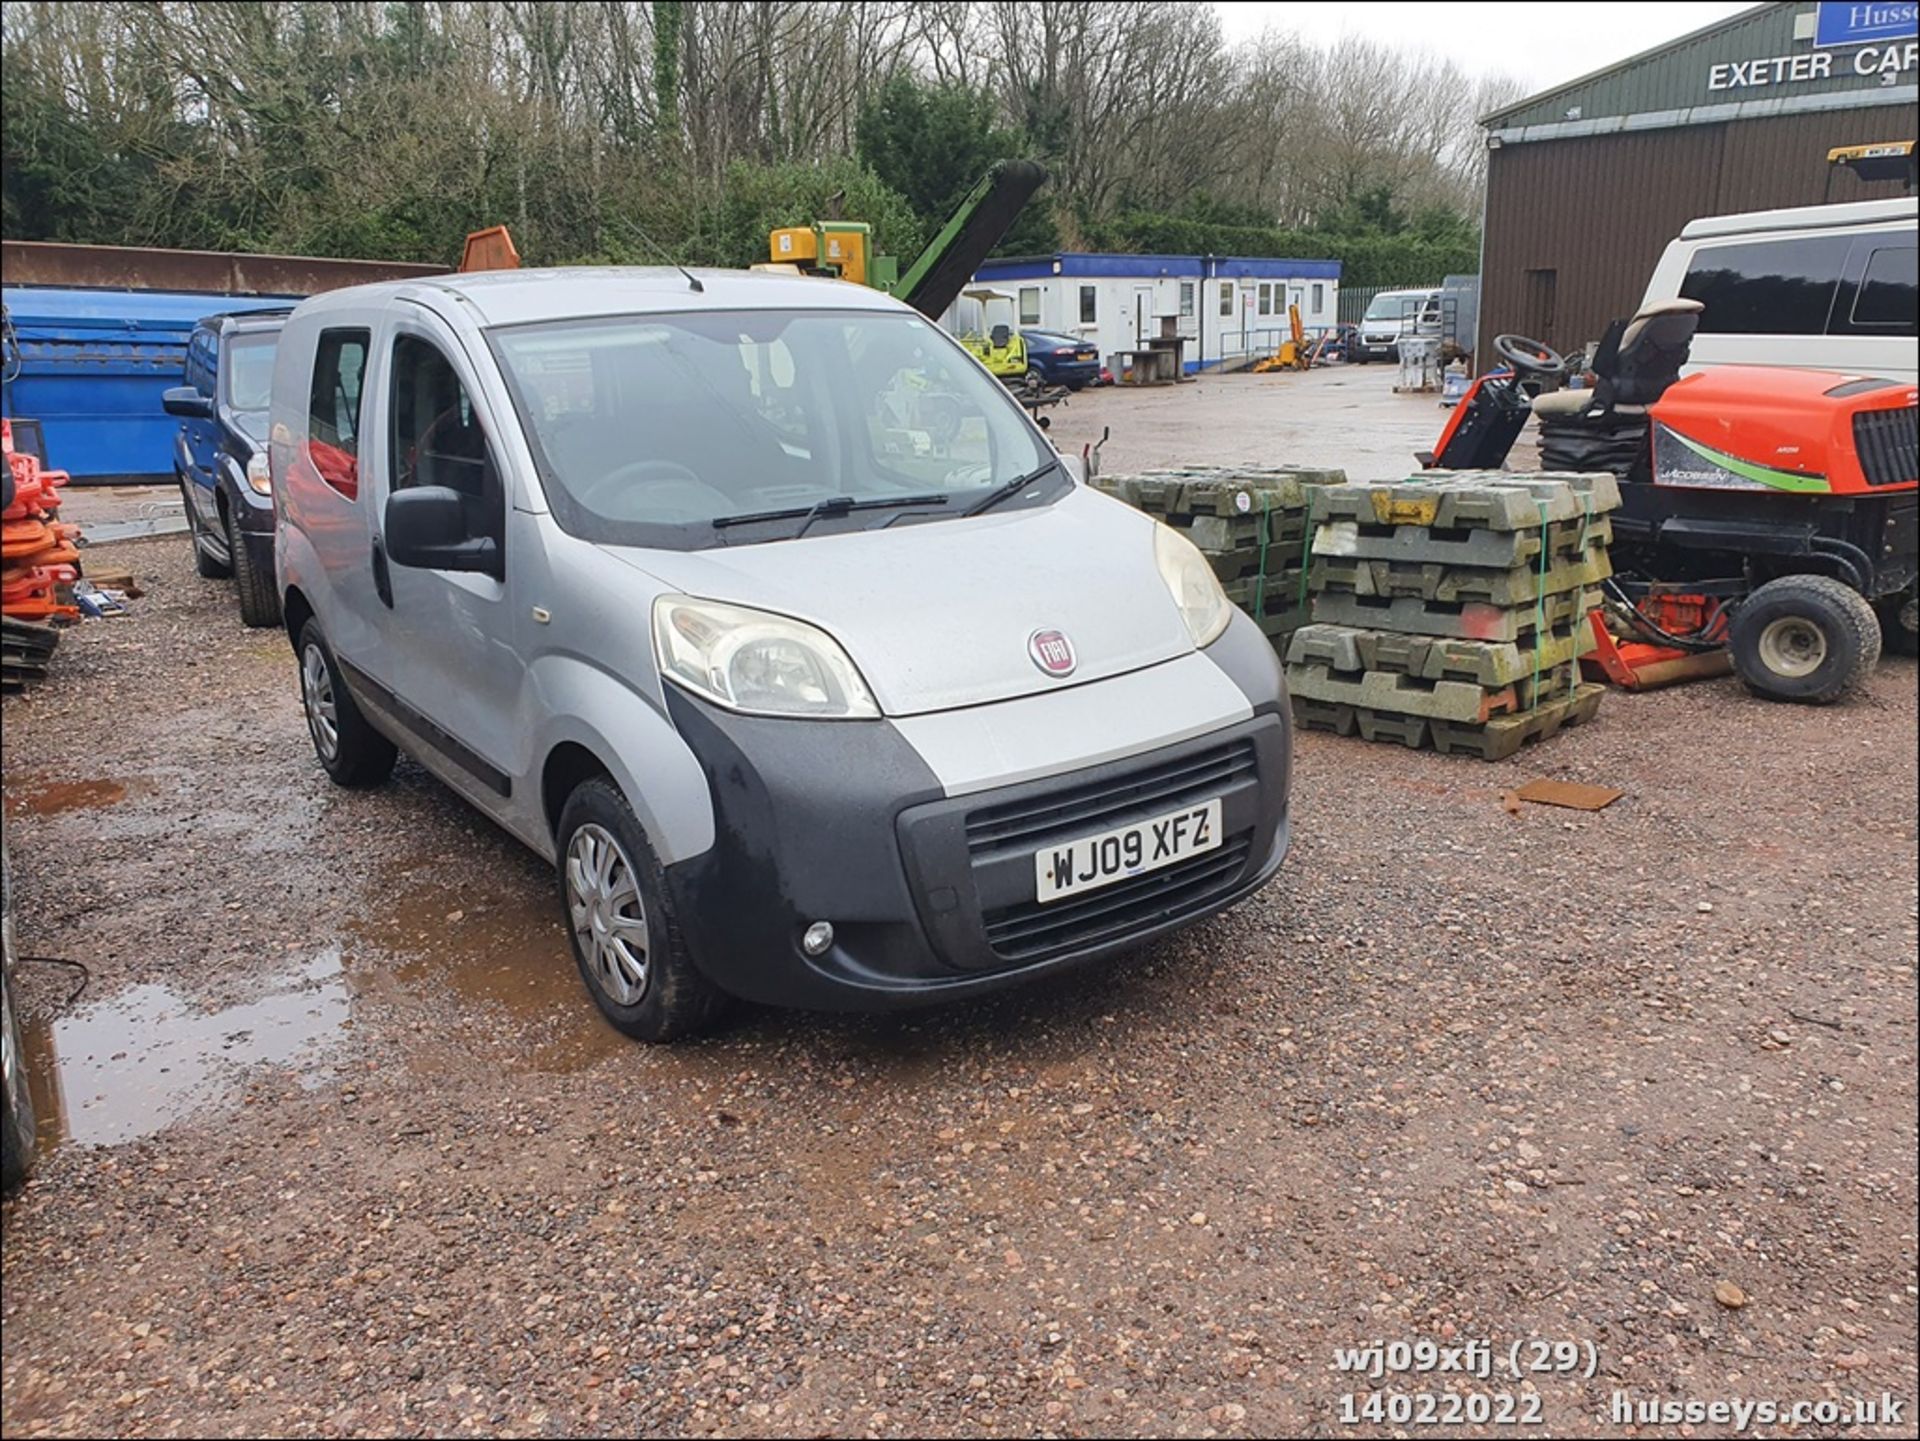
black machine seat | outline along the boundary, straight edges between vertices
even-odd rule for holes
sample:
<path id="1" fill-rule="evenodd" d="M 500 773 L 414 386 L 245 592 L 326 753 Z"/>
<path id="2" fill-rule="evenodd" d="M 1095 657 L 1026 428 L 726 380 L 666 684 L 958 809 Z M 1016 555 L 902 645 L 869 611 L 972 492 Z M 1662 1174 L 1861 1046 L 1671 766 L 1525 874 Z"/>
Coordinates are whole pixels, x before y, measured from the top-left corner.
<path id="1" fill-rule="evenodd" d="M 1592 365 L 1595 382 L 1591 390 L 1558 390 L 1534 397 L 1532 412 L 1547 422 L 1640 416 L 1676 381 L 1690 354 L 1690 343 L 1704 305 L 1696 300 L 1674 299 L 1648 306 L 1629 320 L 1613 322 L 1596 352 Z"/>

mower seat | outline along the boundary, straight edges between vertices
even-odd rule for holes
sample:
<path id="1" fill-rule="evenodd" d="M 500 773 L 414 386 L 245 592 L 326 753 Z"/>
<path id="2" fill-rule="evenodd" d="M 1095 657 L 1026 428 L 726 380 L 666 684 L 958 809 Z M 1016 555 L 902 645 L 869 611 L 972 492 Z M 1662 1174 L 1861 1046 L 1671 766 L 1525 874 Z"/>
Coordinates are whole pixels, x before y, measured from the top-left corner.
<path id="1" fill-rule="evenodd" d="M 1650 305 L 1626 322 L 1615 321 L 1601 342 L 1592 364 L 1595 382 L 1591 390 L 1560 390 L 1536 396 L 1530 405 L 1535 415 L 1560 423 L 1616 415 L 1624 417 L 1644 416 L 1647 408 L 1676 381 L 1689 356 L 1691 340 L 1704 304 L 1696 300 L 1674 299 Z"/>

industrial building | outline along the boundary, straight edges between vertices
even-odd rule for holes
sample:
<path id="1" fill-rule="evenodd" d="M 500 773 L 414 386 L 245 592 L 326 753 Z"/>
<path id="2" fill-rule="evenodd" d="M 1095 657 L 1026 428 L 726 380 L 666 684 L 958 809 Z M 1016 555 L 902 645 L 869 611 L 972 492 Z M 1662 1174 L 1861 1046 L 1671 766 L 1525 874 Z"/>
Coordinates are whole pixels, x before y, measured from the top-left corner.
<path id="1" fill-rule="evenodd" d="M 1601 336 L 1610 320 L 1634 311 L 1665 244 L 1695 217 L 1902 195 L 1900 181 L 1868 183 L 1828 165 L 1827 153 L 1835 147 L 1914 139 L 1920 68 L 1914 3 L 1766 3 L 1653 50 L 1494 112 L 1483 120 L 1489 152 L 1484 220 L 1480 334 L 1527 334 L 1566 352 Z"/>
<path id="2" fill-rule="evenodd" d="M 1012 296 L 1019 326 L 1067 335 L 1091 341 L 1103 358 L 1141 347 L 1160 335 L 1162 318 L 1173 317 L 1187 371 L 1275 350 L 1287 331 L 1289 306 L 1298 306 L 1303 325 L 1310 330 L 1335 324 L 1341 273 L 1339 260 L 1063 252 L 1049 256 L 1004 258 L 985 262 L 976 273 L 975 284 Z M 962 299 L 956 321 L 961 330 L 978 323 Z"/>

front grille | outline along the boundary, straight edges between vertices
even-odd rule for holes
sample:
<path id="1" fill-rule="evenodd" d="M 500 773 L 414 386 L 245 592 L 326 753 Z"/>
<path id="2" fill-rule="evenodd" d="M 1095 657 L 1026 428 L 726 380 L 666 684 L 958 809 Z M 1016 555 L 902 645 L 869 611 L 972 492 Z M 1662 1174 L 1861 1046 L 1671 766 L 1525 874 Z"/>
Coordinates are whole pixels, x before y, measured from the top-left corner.
<path id="1" fill-rule="evenodd" d="M 1910 407 L 1902 409 L 1886 409 L 1856 413 L 1853 424 L 1854 441 L 1866 482 L 1871 486 L 1911 483 L 1920 478 L 1920 429 L 1916 426 L 1920 412 Z"/>
<path id="2" fill-rule="evenodd" d="M 1232 889 L 1243 878 L 1252 838 L 1244 832 L 1215 849 L 1155 872 L 1118 882 L 1077 897 L 1044 904 L 1031 900 L 984 914 L 987 941 L 996 955 L 1007 962 L 1031 961 L 1125 937 L 1148 927 L 1196 912 Z"/>
<path id="3" fill-rule="evenodd" d="M 1119 776 L 983 808 L 969 814 L 965 827 L 968 849 L 975 862 L 998 853 L 1036 849 L 1049 842 L 1074 838 L 1217 795 L 1232 785 L 1256 777 L 1257 766 L 1253 741 L 1242 739 L 1200 752 L 1161 762 Z"/>

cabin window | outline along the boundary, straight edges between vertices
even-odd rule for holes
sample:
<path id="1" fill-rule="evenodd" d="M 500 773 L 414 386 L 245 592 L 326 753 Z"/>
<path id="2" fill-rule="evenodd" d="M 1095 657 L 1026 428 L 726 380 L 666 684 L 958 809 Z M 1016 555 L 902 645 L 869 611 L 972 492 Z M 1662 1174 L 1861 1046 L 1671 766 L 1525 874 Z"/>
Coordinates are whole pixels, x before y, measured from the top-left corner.
<path id="1" fill-rule="evenodd" d="M 1039 287 L 1021 287 L 1019 291 L 1019 317 L 1021 326 L 1034 326 L 1040 324 L 1041 314 L 1041 292 Z"/>
<path id="2" fill-rule="evenodd" d="M 1079 286 L 1079 318 L 1081 324 L 1092 324 L 1096 322 L 1097 314 L 1097 287 L 1090 285 Z"/>

